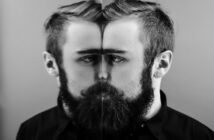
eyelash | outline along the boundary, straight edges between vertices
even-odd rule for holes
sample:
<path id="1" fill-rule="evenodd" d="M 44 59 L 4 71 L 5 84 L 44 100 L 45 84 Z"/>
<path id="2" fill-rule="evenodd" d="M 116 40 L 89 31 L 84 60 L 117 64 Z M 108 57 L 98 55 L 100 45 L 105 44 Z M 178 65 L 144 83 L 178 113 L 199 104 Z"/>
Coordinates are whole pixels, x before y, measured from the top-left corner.
<path id="1" fill-rule="evenodd" d="M 89 56 L 84 56 L 80 58 L 79 57 L 79 61 L 87 64 L 91 63 L 95 63 L 98 59 L 98 57 L 93 55 L 87 55 Z"/>
<path id="2" fill-rule="evenodd" d="M 88 56 L 84 56 L 78 59 L 78 61 L 83 63 L 86 64 L 95 64 L 99 62 L 100 58 L 99 56 L 95 55 L 86 55 Z M 120 56 L 112 55 L 107 55 L 107 60 L 109 64 L 119 64 L 127 61 L 127 59 Z"/>
<path id="3" fill-rule="evenodd" d="M 120 56 L 113 55 L 109 55 L 110 61 L 111 62 L 113 62 L 115 64 L 123 63 L 124 62 L 128 60 Z"/>

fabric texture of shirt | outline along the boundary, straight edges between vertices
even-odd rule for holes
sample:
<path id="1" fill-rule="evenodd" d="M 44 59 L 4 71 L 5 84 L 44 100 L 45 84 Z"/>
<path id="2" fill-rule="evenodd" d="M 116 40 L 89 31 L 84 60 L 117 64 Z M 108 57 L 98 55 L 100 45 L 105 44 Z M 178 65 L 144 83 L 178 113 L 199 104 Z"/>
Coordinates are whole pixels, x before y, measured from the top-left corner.
<path id="1" fill-rule="evenodd" d="M 196 120 L 173 109 L 167 106 L 166 98 L 165 94 L 161 91 L 161 98 L 162 106 L 158 113 L 154 117 L 147 121 L 142 124 L 139 124 L 139 127 L 134 130 L 129 132 L 123 133 L 110 137 L 97 134 L 93 135 L 83 131 L 79 130 L 72 124 L 72 119 L 68 118 L 62 109 L 58 106 L 52 108 L 37 115 L 22 123 L 18 132 L 16 140 L 78 140 L 103 140 L 107 139 L 114 140 L 155 140 L 214 140 L 214 132 L 210 129 L 201 123 Z"/>

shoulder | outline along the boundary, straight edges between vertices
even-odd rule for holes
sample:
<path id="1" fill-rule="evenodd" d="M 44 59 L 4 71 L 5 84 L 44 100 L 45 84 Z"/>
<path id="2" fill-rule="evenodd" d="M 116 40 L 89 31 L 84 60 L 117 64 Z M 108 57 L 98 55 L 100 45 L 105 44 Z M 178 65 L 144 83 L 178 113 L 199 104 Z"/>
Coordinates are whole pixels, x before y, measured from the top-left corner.
<path id="1" fill-rule="evenodd" d="M 207 139 L 209 140 L 214 139 L 214 132 L 206 126 L 200 122 L 193 118 L 176 110 L 169 107 L 167 107 L 167 118 L 166 120 L 168 125 L 171 125 L 168 127 L 173 128 L 175 128 L 170 131 L 176 131 L 176 133 L 182 136 L 182 135 L 190 138 L 187 139 Z"/>
<path id="2" fill-rule="evenodd" d="M 57 126 L 58 114 L 58 109 L 57 107 L 53 107 L 34 116 L 23 122 L 20 127 L 17 136 L 17 140 L 21 139 L 25 139 L 25 137 L 30 136 L 34 137 L 37 134 L 35 133 L 40 133 L 40 131 L 44 132 L 49 129 L 54 127 Z"/>
<path id="3" fill-rule="evenodd" d="M 57 115 L 58 117 L 58 112 L 57 107 L 52 107 L 54 108 L 51 108 L 36 115 L 30 118 L 22 123 L 23 126 L 32 126 L 32 127 L 37 125 L 44 124 L 42 125 L 49 124 L 51 123 L 52 125 L 55 121 L 56 123 Z"/>

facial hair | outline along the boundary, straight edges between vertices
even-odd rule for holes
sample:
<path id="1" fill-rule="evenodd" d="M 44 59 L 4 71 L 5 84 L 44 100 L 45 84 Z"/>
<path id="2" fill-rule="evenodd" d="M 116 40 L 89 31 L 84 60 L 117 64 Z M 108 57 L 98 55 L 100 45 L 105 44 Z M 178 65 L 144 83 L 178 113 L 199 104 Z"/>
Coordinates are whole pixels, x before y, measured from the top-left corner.
<path id="1" fill-rule="evenodd" d="M 78 127 L 92 133 L 102 132 L 103 133 L 112 134 L 129 129 L 133 129 L 143 121 L 145 116 L 150 108 L 153 101 L 154 95 L 152 87 L 151 78 L 150 73 L 151 75 L 151 67 L 146 67 L 142 72 L 142 77 L 140 82 L 142 91 L 136 99 L 131 100 L 124 98 L 124 94 L 123 90 L 118 89 L 106 82 L 99 82 L 91 86 L 87 89 L 81 91 L 82 98 L 76 98 L 71 95 L 73 94 L 69 92 L 67 85 L 67 80 L 66 75 L 64 70 L 60 68 L 60 82 L 61 84 L 60 89 L 60 93 L 58 99 L 60 105 L 62 106 L 63 103 L 68 107 L 69 111 L 72 115 L 72 119 Z"/>

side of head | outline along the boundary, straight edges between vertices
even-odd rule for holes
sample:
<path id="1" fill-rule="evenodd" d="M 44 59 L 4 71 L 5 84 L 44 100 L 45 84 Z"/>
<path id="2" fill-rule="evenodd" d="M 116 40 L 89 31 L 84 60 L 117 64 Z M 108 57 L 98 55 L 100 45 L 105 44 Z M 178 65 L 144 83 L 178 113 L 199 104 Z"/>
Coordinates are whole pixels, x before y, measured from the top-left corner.
<path id="1" fill-rule="evenodd" d="M 122 18 L 129 17 L 137 19 L 140 27 L 140 39 L 143 45 L 147 46 L 144 51 L 144 62 L 148 67 L 152 67 L 151 70 L 151 74 L 154 79 L 159 79 L 163 77 L 168 71 L 171 65 L 172 59 L 172 53 L 174 49 L 174 34 L 173 23 L 169 16 L 161 9 L 160 5 L 156 3 L 137 0 L 116 0 L 116 2 L 109 5 L 105 8 L 104 12 L 104 16 L 111 22 L 119 20 Z"/>
<path id="2" fill-rule="evenodd" d="M 50 75 L 58 77 L 59 73 L 59 67 L 61 67 L 63 62 L 62 53 L 62 47 L 66 40 L 65 30 L 66 31 L 67 30 L 67 26 L 73 22 L 79 20 L 83 20 L 91 22 L 94 22 L 98 20 L 101 14 L 102 7 L 101 4 L 100 4 L 93 0 L 89 1 L 83 1 L 69 5 L 63 6 L 57 9 L 47 20 L 44 25 L 46 36 L 46 50 L 43 54 L 44 59 L 45 63 L 45 66 L 47 70 Z"/>

